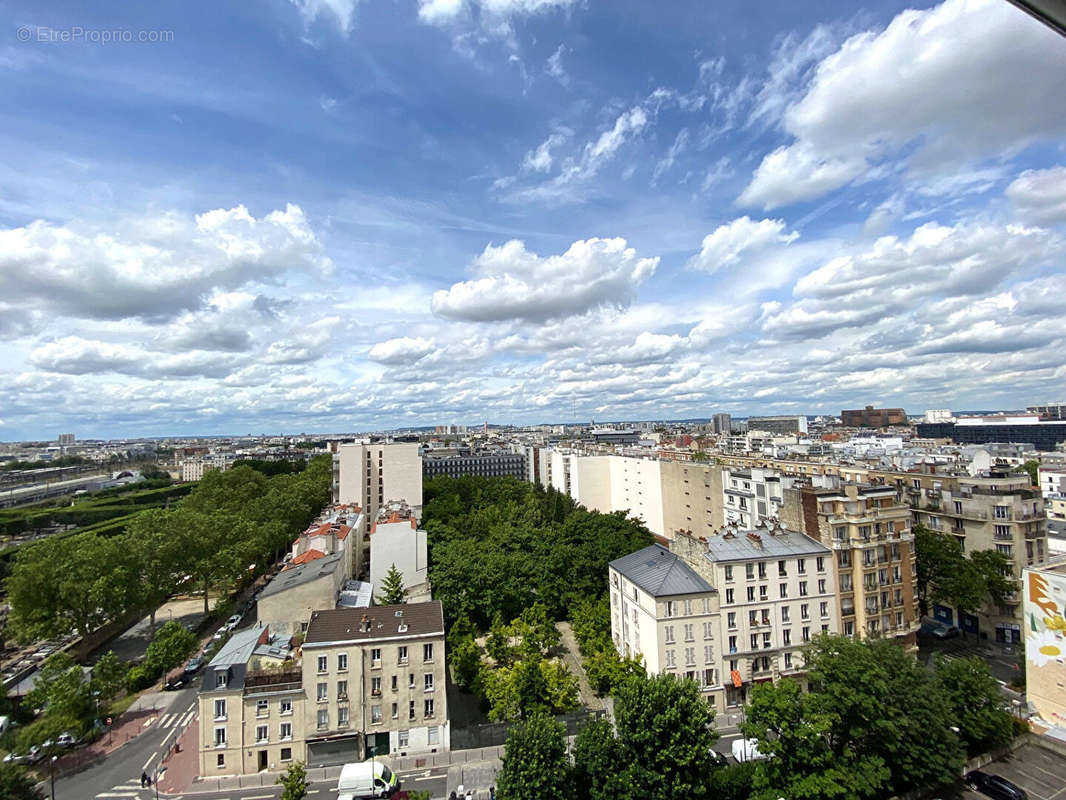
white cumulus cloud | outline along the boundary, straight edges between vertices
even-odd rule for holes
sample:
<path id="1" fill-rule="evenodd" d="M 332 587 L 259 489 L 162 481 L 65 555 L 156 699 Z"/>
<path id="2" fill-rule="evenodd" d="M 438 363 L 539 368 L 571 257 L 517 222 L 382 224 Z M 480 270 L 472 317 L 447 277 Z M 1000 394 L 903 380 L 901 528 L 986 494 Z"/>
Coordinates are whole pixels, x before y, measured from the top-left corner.
<path id="1" fill-rule="evenodd" d="M 738 262 L 743 254 L 762 250 L 773 245 L 788 245 L 800 236 L 796 231 L 786 232 L 786 223 L 779 219 L 765 219 L 754 221 L 745 215 L 717 228 L 703 239 L 700 252 L 688 262 L 688 268 L 713 273 L 724 267 Z"/>

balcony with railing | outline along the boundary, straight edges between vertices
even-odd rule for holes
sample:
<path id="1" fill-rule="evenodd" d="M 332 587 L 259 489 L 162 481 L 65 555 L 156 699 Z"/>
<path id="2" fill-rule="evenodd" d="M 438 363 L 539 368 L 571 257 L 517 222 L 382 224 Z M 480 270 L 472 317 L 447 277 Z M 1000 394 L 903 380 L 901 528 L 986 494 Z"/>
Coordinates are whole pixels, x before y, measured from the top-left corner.
<path id="1" fill-rule="evenodd" d="M 286 670 L 284 671 L 265 671 L 248 673 L 245 678 L 245 694 L 299 690 L 302 686 L 302 673 L 298 670 Z"/>

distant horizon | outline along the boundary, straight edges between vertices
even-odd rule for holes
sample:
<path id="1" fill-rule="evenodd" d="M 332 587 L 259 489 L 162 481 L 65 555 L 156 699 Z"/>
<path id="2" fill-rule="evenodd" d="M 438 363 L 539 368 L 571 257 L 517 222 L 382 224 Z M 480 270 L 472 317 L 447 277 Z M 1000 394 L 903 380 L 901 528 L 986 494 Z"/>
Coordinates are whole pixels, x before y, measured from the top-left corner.
<path id="1" fill-rule="evenodd" d="M 437 426 L 452 425 L 464 425 L 469 433 L 475 433 L 485 425 L 485 420 L 474 424 L 457 422 L 437 423 L 407 427 L 386 428 L 351 432 L 325 431 L 305 432 L 216 433 L 154 434 L 103 437 L 95 436 L 79 436 L 77 431 L 64 431 L 76 435 L 75 444 L 88 441 L 110 442 L 117 441 L 183 439 L 222 439 L 252 437 L 257 438 L 275 437 L 302 438 L 330 437 L 334 438 L 426 432 L 432 433 Z M 710 424 L 713 420 L 713 414 L 705 417 L 622 419 L 595 420 L 595 425 L 636 425 L 646 423 L 661 424 Z M 539 426 L 562 426 L 589 425 L 592 420 L 572 420 L 522 423 L 488 422 L 490 428 L 519 428 Z M 713 412 L 718 413 L 729 413 L 732 419 L 744 421 L 752 417 L 775 416 L 839 417 L 841 413 L 763 412 L 756 414 L 743 414 L 728 412 Z M 950 410 L 953 416 L 972 416 L 1028 413 L 1023 409 L 1006 409 Z M 0 440 L 1 445 L 13 445 L 34 443 L 57 445 L 58 433 L 50 438 L 33 438 L 17 440 Z M 925 412 L 910 412 L 903 410 L 908 417 L 921 417 Z M 898 406 L 875 406 L 875 408 L 901 408 Z"/>

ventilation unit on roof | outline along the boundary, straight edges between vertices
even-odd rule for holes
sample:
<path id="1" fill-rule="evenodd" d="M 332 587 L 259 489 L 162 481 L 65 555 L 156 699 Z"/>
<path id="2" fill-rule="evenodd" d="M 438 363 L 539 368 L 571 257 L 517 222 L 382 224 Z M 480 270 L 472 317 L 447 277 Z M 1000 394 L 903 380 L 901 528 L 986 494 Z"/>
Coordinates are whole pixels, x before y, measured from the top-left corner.
<path id="1" fill-rule="evenodd" d="M 401 623 L 398 628 L 398 632 L 400 633 L 404 633 L 408 630 L 408 626 L 405 624 Z"/>
<path id="2" fill-rule="evenodd" d="M 402 610 L 398 610 L 394 612 L 394 616 L 398 618 L 403 616 L 403 612 Z"/>

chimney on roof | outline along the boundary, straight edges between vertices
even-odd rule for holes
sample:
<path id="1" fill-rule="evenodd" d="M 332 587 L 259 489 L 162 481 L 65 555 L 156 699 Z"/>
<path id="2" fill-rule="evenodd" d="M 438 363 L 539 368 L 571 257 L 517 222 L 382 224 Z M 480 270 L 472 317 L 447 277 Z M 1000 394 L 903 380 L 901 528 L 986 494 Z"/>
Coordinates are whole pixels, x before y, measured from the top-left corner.
<path id="1" fill-rule="evenodd" d="M 371 623 L 370 619 L 367 614 L 363 614 L 360 623 L 360 629 L 364 632 L 369 632 L 371 629 Z"/>
<path id="2" fill-rule="evenodd" d="M 747 537 L 757 548 L 762 549 L 762 537 L 758 534 L 753 531 L 747 534 Z"/>

